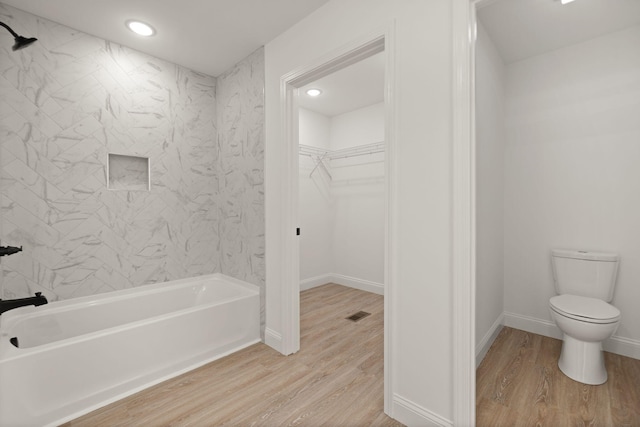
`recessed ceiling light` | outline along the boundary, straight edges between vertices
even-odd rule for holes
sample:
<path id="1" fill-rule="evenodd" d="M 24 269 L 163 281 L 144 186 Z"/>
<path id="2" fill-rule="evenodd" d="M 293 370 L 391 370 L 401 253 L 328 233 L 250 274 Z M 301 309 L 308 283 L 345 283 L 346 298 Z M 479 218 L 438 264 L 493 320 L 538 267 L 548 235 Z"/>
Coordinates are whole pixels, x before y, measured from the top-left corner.
<path id="1" fill-rule="evenodd" d="M 563 5 L 571 2 L 575 0 L 560 0 Z"/>
<path id="2" fill-rule="evenodd" d="M 150 25 L 140 21 L 134 20 L 130 20 L 126 22 L 127 28 L 139 35 L 147 37 L 155 34 L 155 30 Z"/>
<path id="3" fill-rule="evenodd" d="M 323 92 L 319 89 L 313 88 L 312 89 L 308 89 L 306 92 L 306 94 L 312 97 L 320 96 L 319 95 Z"/>

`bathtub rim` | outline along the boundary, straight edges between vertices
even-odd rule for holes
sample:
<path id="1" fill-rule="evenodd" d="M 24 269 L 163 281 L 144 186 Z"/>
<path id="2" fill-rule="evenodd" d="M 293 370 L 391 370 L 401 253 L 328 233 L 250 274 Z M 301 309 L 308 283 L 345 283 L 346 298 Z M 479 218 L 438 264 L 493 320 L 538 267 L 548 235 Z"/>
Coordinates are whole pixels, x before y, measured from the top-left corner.
<path id="1" fill-rule="evenodd" d="M 0 341 L 6 341 L 7 345 L 0 345 L 0 363 L 31 354 L 36 353 L 113 333 L 119 330 L 127 330 L 153 322 L 160 318 L 172 318 L 188 313 L 241 299 L 260 295 L 260 290 L 258 286 L 218 273 L 204 275 L 151 284 L 100 294 L 81 297 L 60 301 L 55 301 L 44 306 L 34 307 L 35 306 L 22 307 L 3 313 L 0 317 Z M 17 348 L 9 343 L 12 327 L 17 323 L 25 319 L 40 317 L 72 310 L 78 305 L 94 305 L 123 300 L 134 293 L 136 297 L 160 293 L 169 289 L 193 285 L 206 280 L 214 280 L 228 282 L 241 287 L 249 292 L 245 294 L 210 302 L 157 315 L 99 330 L 31 347 Z M 9 312 L 10 316 L 3 318 Z"/>

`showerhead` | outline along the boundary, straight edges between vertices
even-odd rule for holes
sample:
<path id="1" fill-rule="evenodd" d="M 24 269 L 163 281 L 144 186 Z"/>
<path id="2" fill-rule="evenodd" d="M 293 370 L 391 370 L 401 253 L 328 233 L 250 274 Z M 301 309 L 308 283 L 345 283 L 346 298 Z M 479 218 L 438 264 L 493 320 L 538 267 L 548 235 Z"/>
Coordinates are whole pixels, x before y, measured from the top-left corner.
<path id="1" fill-rule="evenodd" d="M 14 36 L 15 43 L 11 50 L 15 51 L 24 48 L 30 45 L 38 39 L 36 38 L 26 38 L 17 34 L 16 32 L 12 30 L 9 26 L 2 22 L 0 22 L 0 26 L 4 27 L 8 31 Z"/>
<path id="2" fill-rule="evenodd" d="M 37 41 L 37 38 L 26 38 L 21 36 L 17 36 L 16 38 L 15 36 L 15 43 L 12 48 L 13 52 L 14 51 L 25 48 L 26 47 Z"/>

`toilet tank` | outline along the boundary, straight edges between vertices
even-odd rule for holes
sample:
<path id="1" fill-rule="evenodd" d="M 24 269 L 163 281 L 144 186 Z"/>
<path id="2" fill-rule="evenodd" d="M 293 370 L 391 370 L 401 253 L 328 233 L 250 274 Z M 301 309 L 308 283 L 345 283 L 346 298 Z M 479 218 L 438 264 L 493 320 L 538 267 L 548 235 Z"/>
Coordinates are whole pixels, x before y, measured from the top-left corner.
<path id="1" fill-rule="evenodd" d="M 552 250 L 552 266 L 555 286 L 558 294 L 569 294 L 595 298 L 610 302 L 613 297 L 619 259 L 618 254 L 570 250 Z"/>

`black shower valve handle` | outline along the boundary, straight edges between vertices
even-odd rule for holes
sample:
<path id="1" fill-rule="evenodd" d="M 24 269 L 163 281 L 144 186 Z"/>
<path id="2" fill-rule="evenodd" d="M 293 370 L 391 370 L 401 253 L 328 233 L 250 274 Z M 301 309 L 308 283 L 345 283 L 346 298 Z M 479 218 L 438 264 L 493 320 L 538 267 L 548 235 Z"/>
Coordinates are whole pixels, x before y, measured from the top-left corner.
<path id="1" fill-rule="evenodd" d="M 18 247 L 8 246 L 0 246 L 0 257 L 3 256 L 11 255 L 22 251 L 22 246 Z"/>

